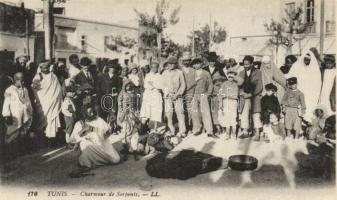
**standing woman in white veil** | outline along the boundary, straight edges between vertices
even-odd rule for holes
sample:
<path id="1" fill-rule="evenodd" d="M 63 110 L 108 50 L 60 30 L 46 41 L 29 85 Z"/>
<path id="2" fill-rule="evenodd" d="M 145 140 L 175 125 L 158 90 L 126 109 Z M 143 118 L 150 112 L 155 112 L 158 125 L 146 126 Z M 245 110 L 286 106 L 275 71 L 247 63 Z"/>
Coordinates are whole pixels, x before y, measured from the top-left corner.
<path id="1" fill-rule="evenodd" d="M 298 89 L 303 92 L 306 100 L 306 108 L 307 106 L 306 112 L 303 116 L 304 120 L 311 122 L 311 119 L 313 116 L 314 109 L 316 108 L 319 100 L 322 83 L 321 77 L 321 73 L 319 65 L 314 53 L 310 50 L 307 51 L 304 51 L 305 53 L 299 57 L 297 61 L 293 65 L 289 72 L 289 77 L 297 77 L 298 83 Z"/>

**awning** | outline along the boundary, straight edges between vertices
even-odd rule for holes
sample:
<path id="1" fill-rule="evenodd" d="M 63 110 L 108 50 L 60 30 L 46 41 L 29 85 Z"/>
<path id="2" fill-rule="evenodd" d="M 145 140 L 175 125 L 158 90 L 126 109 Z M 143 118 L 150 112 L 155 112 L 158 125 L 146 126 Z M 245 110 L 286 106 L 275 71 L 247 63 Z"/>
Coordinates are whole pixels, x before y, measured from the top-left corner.
<path id="1" fill-rule="evenodd" d="M 295 54 L 299 55 L 304 52 L 303 51 L 311 48 L 314 47 L 318 50 L 320 49 L 320 41 L 319 37 L 307 37 L 302 40 L 295 43 L 292 49 L 292 53 Z M 323 54 L 336 54 L 336 48 L 335 50 L 336 45 L 335 43 L 336 39 L 335 36 L 331 36 L 329 37 L 325 37 L 324 39 Z M 301 52 L 300 50 L 301 48 Z"/>
<path id="2" fill-rule="evenodd" d="M 251 38 L 247 37 L 249 38 L 239 38 L 231 39 L 231 40 L 225 51 L 225 54 L 230 55 L 236 56 L 253 55 L 259 56 L 260 55 L 272 55 L 273 51 L 273 49 L 272 48 L 268 46 L 268 38 L 266 37 L 257 37 Z"/>
<path id="3" fill-rule="evenodd" d="M 228 40 L 224 46 L 221 54 L 225 57 L 241 57 L 245 55 L 261 56 L 264 55 L 271 55 L 275 54 L 275 48 L 268 45 L 269 36 L 264 37 L 237 37 L 229 39 Z M 319 36 L 306 36 L 303 40 L 295 42 L 292 48 L 292 54 L 299 55 L 305 50 L 307 50 L 313 47 L 317 48 L 318 51 L 320 46 Z M 324 47 L 323 54 L 336 54 L 336 48 L 335 50 L 336 44 L 336 40 L 335 36 L 326 36 L 324 39 Z M 279 56 L 286 54 L 287 52 L 286 47 L 280 46 L 278 52 Z"/>

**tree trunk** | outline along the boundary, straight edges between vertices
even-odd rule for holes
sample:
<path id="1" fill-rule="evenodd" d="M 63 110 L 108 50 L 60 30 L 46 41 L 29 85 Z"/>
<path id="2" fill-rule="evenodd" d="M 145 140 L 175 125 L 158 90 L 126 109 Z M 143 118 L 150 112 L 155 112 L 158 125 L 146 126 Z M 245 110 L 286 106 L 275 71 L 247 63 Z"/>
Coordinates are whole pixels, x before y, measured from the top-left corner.
<path id="1" fill-rule="evenodd" d="M 161 43 L 162 37 L 162 32 L 158 32 L 157 35 L 157 40 L 158 54 L 158 60 L 160 63 L 161 59 L 161 51 L 162 47 Z"/>
<path id="2" fill-rule="evenodd" d="M 289 45 L 287 49 L 288 53 L 288 55 L 292 54 L 292 48 L 293 44 L 292 46 L 293 40 L 293 34 L 291 33 L 289 37 Z"/>

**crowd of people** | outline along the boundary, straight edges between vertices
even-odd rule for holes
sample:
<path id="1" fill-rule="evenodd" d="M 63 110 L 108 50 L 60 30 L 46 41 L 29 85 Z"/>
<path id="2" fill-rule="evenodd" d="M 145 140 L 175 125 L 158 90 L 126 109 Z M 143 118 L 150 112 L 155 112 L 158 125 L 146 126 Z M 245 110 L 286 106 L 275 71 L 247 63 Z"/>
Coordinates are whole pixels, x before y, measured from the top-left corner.
<path id="1" fill-rule="evenodd" d="M 69 148 L 81 149 L 80 165 L 88 168 L 107 163 L 117 163 L 121 161 L 120 153 L 116 151 L 109 141 L 110 135 L 123 134 L 125 144 L 123 152 L 133 153 L 136 160 L 139 153 L 147 154 L 157 150 L 168 151 L 189 135 L 198 136 L 202 134 L 220 140 L 253 138 L 253 140 L 271 142 L 278 140 L 297 139 L 306 139 L 315 140 L 323 135 L 326 142 L 334 146 L 334 131 L 326 135 L 325 124 L 326 119 L 335 117 L 335 56 L 326 54 L 322 59 L 314 48 L 298 58 L 292 55 L 286 56 L 284 65 L 279 67 L 274 64 L 270 56 L 263 56 L 259 62 L 252 56 L 246 55 L 239 64 L 234 58 L 224 59 L 213 52 L 208 52 L 199 57 L 192 57 L 189 52 L 184 52 L 181 57 L 170 56 L 163 62 L 151 61 L 151 63 L 143 62 L 139 64 L 132 63 L 127 66 L 120 66 L 118 59 L 110 60 L 100 69 L 87 57 L 80 58 L 74 54 L 69 57 L 69 63 L 44 61 L 35 68 L 27 56 L 20 56 L 12 67 L 2 65 L 0 71 L 1 91 L 1 125 L 5 132 L 2 136 L 2 141 L 7 145 L 19 140 L 19 148 L 27 146 L 27 141 L 39 137 L 47 138 L 48 146 L 54 146 L 58 143 L 66 143 Z M 159 129 L 163 124 L 166 129 L 163 133 Z"/>

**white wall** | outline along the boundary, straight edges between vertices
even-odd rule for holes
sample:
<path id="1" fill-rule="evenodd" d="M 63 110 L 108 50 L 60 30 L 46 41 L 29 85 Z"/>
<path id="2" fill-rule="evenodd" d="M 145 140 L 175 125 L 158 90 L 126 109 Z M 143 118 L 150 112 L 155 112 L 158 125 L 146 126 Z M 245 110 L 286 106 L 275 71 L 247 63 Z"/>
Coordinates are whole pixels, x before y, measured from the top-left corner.
<path id="1" fill-rule="evenodd" d="M 70 23 L 72 27 L 76 28 L 73 36 L 69 42 L 80 50 L 81 50 L 81 36 L 84 35 L 87 37 L 86 43 L 87 43 L 87 52 L 75 51 L 66 51 L 59 49 L 56 50 L 56 57 L 60 57 L 67 58 L 70 54 L 75 53 L 81 56 L 87 56 L 93 59 L 98 57 L 115 58 L 121 58 L 121 63 L 122 61 L 121 57 L 125 57 L 124 52 L 127 49 L 123 49 L 123 53 L 119 53 L 115 51 L 112 51 L 108 49 L 105 52 L 104 43 L 104 37 L 107 36 L 111 36 L 111 35 L 115 36 L 119 35 L 123 37 L 126 36 L 135 39 L 135 41 L 138 41 L 138 29 L 133 29 L 94 22 L 90 22 L 83 20 L 70 19 L 57 17 L 56 20 L 56 24 L 61 24 L 57 22 L 58 21 L 64 21 L 61 23 L 65 25 Z M 136 51 L 129 51 L 134 53 L 138 51 Z M 131 56 L 132 54 L 128 55 Z"/>
<path id="2" fill-rule="evenodd" d="M 6 33 L 0 33 L 0 50 L 4 50 L 6 49 L 9 51 L 14 51 L 15 53 L 15 58 L 24 54 L 27 54 L 26 43 L 26 38 L 13 35 Z M 29 45 L 30 55 L 31 59 L 34 59 L 34 39 L 32 36 L 29 40 Z"/>

